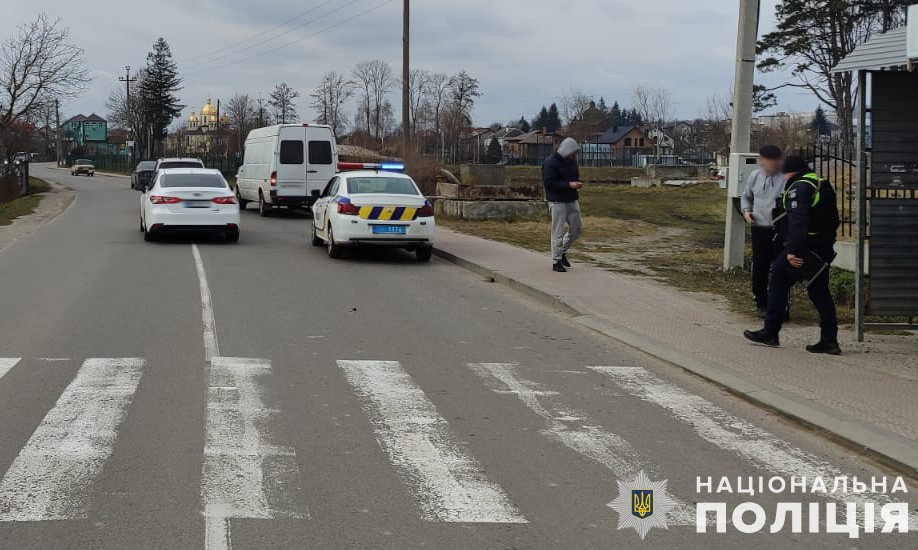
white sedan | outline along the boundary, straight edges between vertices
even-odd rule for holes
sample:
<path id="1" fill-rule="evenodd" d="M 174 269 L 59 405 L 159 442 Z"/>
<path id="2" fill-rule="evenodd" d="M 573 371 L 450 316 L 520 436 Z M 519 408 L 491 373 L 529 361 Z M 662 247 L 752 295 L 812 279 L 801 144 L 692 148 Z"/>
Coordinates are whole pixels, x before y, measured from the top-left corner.
<path id="1" fill-rule="evenodd" d="M 146 241 L 151 241 L 166 233 L 208 231 L 222 233 L 228 242 L 237 242 L 239 238 L 240 211 L 234 194 L 219 170 L 197 168 L 160 169 L 151 185 L 142 189 L 141 210 L 141 227 Z"/>
<path id="2" fill-rule="evenodd" d="M 423 196 L 415 183 L 409 176 L 399 173 L 372 169 L 340 173 L 329 182 L 312 208 L 313 216 L 312 243 L 316 246 L 327 246 L 329 255 L 333 258 L 341 258 L 344 247 L 373 246 L 386 246 L 414 250 L 419 261 L 425 262 L 430 260 L 434 244 L 435 230 L 434 210 L 432 204 Z"/>

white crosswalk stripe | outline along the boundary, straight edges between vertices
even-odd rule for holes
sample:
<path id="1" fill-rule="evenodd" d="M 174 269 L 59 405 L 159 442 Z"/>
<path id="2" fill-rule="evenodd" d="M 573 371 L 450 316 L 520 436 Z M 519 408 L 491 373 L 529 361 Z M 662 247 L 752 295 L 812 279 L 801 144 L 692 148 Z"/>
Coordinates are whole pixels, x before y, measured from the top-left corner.
<path id="1" fill-rule="evenodd" d="M 377 439 L 406 482 L 414 488 L 424 518 L 432 521 L 463 522 L 525 523 L 528 522 L 511 503 L 509 498 L 501 488 L 488 480 L 480 465 L 454 442 L 448 424 L 422 390 L 397 361 L 337 361 L 350 384 L 361 398 L 365 411 L 373 424 Z"/>
<path id="2" fill-rule="evenodd" d="M 747 421 L 741 419 L 701 397 L 689 393 L 673 384 L 663 381 L 645 369 L 638 367 L 588 367 L 607 376 L 620 387 L 642 400 L 658 405 L 671 412 L 676 419 L 688 426 L 703 439 L 723 450 L 732 452 L 770 474 L 788 477 L 804 477 L 810 480 L 819 477 L 829 480 L 839 477 L 854 478 L 829 464 Z M 885 494 L 830 493 L 824 496 L 844 502 L 857 503 L 862 510 L 864 504 L 872 504 L 878 508 L 892 500 Z M 918 521 L 913 513 L 909 523 L 912 528 L 918 528 Z"/>
<path id="3" fill-rule="evenodd" d="M 294 448 L 277 442 L 279 409 L 269 407 L 265 402 L 265 385 L 272 372 L 271 361 L 260 359 L 213 357 L 210 367 L 201 496 L 206 522 L 205 547 L 209 550 L 230 549 L 229 520 L 236 518 L 270 519 L 275 518 L 308 518 L 308 511 L 295 501 L 293 491 L 300 478 Z"/>
<path id="4" fill-rule="evenodd" d="M 21 358 L 0 358 L 0 380 L 14 367 L 18 364 Z"/>
<path id="5" fill-rule="evenodd" d="M 549 439 L 553 440 L 586 457 L 603 465 L 618 479 L 631 479 L 641 470 L 655 472 L 658 468 L 649 462 L 625 439 L 593 423 L 581 412 L 570 408 L 560 402 L 556 393 L 541 390 L 537 384 L 519 377 L 517 364 L 495 363 L 468 364 L 478 374 L 497 392 L 515 395 L 529 409 L 542 419 L 545 426 L 541 433 Z M 676 499 L 677 507 L 669 513 L 669 524 L 675 526 L 695 526 L 695 512 L 686 502 Z"/>
<path id="6" fill-rule="evenodd" d="M 119 427 L 126 415 L 140 381 L 145 361 L 139 358 L 95 358 L 84 361 L 75 378 L 63 392 L 16 458 L 0 482 L 0 521 L 34 521 L 76 519 L 85 517 L 89 504 L 90 488 L 112 453 Z"/>

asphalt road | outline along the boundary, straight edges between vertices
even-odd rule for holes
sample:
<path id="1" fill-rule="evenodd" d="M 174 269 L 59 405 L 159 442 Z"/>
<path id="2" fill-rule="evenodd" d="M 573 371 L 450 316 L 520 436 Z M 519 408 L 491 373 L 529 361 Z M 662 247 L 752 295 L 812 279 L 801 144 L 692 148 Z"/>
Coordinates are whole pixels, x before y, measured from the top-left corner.
<path id="1" fill-rule="evenodd" d="M 698 501 L 759 502 L 773 520 L 777 501 L 842 503 L 845 496 L 697 494 L 695 477 L 780 476 L 879 476 L 891 474 L 857 455 L 670 368 L 588 333 L 508 290 L 441 261 L 418 265 L 407 252 L 372 252 L 337 262 L 308 243 L 309 220 L 300 214 L 263 219 L 244 211 L 240 244 L 202 237 L 145 244 L 138 229 L 138 195 L 122 177 L 73 178 L 67 172 L 39 165 L 32 172 L 76 189 L 77 201 L 57 219 L 0 254 L 0 549 L 377 549 L 441 549 L 896 548 L 915 547 L 916 534 L 871 534 L 855 540 L 841 534 L 776 533 L 740 534 L 731 523 L 726 534 L 696 533 L 693 504 Z M 652 529 L 642 541 L 633 529 L 617 530 L 619 514 L 608 505 L 640 469 L 654 481 L 666 480 L 677 507 L 668 516 L 669 530 Z"/>

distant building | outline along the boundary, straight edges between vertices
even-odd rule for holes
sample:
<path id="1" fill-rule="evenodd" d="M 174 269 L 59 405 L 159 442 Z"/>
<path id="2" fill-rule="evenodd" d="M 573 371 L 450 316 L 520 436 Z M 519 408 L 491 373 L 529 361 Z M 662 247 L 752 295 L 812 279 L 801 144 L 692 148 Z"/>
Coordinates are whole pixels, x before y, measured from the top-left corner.
<path id="1" fill-rule="evenodd" d="M 82 147 L 94 143 L 106 143 L 108 135 L 108 125 L 106 120 L 93 113 L 88 116 L 80 114 L 75 116 L 64 122 L 62 128 L 64 136 L 74 147 Z"/>
<path id="2" fill-rule="evenodd" d="M 637 155 L 655 155 L 655 149 L 653 140 L 644 129 L 639 126 L 629 125 L 610 128 L 593 141 L 598 144 L 609 146 L 611 160 L 619 164 L 630 164 L 632 158 Z"/>
<path id="3" fill-rule="evenodd" d="M 227 156 L 236 152 L 230 150 L 233 142 L 229 128 L 230 124 L 229 118 L 224 114 L 222 115 L 209 97 L 200 110 L 200 116 L 193 110 L 187 120 L 185 129 L 179 132 L 177 147 L 180 153 L 202 157 Z"/>

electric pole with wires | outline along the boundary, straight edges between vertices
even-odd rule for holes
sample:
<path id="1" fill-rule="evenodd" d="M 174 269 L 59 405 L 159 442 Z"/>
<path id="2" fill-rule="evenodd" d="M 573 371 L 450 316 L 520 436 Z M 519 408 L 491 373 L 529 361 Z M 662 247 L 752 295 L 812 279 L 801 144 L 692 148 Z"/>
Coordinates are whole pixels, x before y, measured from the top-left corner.
<path id="1" fill-rule="evenodd" d="M 405 158 L 408 154 L 411 143 L 410 126 L 410 101 L 409 97 L 410 75 L 409 57 L 410 21 L 410 0 L 404 0 L 403 15 L 403 53 L 402 96 L 403 158 Z"/>
<path id="2" fill-rule="evenodd" d="M 136 82 L 137 79 L 131 77 L 130 66 L 128 65 L 124 67 L 126 72 L 125 77 L 119 77 L 119 81 L 124 82 L 126 86 L 125 105 L 125 113 L 130 123 L 133 122 L 133 116 L 131 104 L 130 86 L 132 82 Z M 131 167 L 133 168 L 135 158 L 134 155 L 135 147 L 131 146 Z M 133 142 L 136 143 L 136 136 L 133 135 L 133 124 L 129 124 L 129 129 L 132 133 L 131 137 Z"/>

